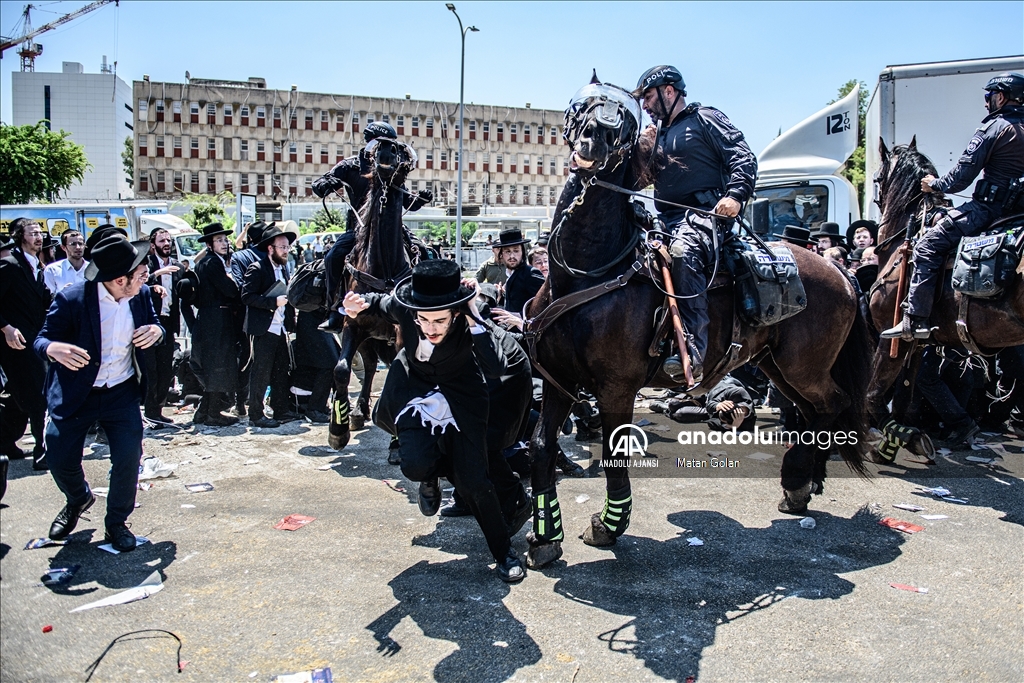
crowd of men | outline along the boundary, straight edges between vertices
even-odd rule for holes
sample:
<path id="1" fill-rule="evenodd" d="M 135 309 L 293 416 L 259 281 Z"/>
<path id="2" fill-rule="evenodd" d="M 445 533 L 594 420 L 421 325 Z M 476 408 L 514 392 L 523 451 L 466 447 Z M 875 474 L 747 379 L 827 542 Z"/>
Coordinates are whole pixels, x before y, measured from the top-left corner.
<path id="1" fill-rule="evenodd" d="M 521 482 L 528 470 L 522 444 L 532 430 L 537 386 L 523 342 L 524 310 L 548 277 L 548 252 L 543 237 L 533 246 L 516 228 L 504 229 L 474 279 L 463 279 L 458 264 L 442 259 L 424 260 L 389 294 L 357 294 L 343 290 L 344 260 L 353 247 L 355 214 L 365 198 L 368 156 L 362 152 L 338 165 L 313 185 L 318 196 L 345 191 L 351 205 L 348 229 L 324 253 L 328 290 L 326 309 L 319 313 L 297 312 L 286 297 L 295 233 L 259 221 L 246 226 L 233 245 L 230 230 L 217 223 L 204 226 L 199 239 L 206 247 L 190 271 L 174 258 L 171 236 L 159 228 L 137 243 L 113 225 L 100 226 L 86 239 L 74 229 L 63 233 L 58 247 L 36 221 L 20 217 L 10 224 L 10 241 L 0 246 L 0 365 L 4 377 L 0 451 L 8 459 L 31 457 L 35 470 L 49 470 L 67 502 L 51 526 L 50 538 L 65 539 L 95 499 L 80 466 L 86 433 L 98 427 L 107 433 L 112 466 L 105 535 L 122 552 L 136 545 L 125 523 L 134 506 L 143 431 L 179 428 L 161 412 L 170 402 L 196 400 L 193 424 L 222 427 L 247 418 L 249 427 L 269 429 L 303 417 L 314 423 L 328 423 L 328 402 L 338 350 L 334 336 L 347 316 L 377 315 L 399 327 L 405 342 L 387 377 L 373 420 L 397 438 L 402 472 L 418 484 L 422 514 L 435 515 L 441 506 L 440 477 L 451 480 L 457 493 L 446 514 L 472 514 L 480 525 L 503 581 L 522 581 L 526 571 L 509 541 L 529 517 L 533 505 Z M 694 379 L 699 381 L 707 345 L 707 274 L 715 256 L 709 231 L 684 220 L 678 205 L 698 207 L 727 218 L 736 217 L 752 194 L 758 165 L 742 134 L 720 110 L 685 101 L 685 83 L 675 67 L 659 65 L 643 74 L 634 93 L 655 122 L 658 149 L 670 160 L 655 182 L 655 204 L 674 238 L 672 274 L 686 330 Z M 1024 433 L 1024 352 L 1007 348 L 989 365 L 956 350 L 927 347 L 921 362 L 915 395 L 895 399 L 905 416 L 957 445 L 969 444 L 984 423 Z M 938 226 L 936 236 L 919 244 L 926 267 L 958 235 L 975 233 L 1003 210 L 996 205 L 1005 178 L 1024 178 L 1024 76 L 1005 73 L 986 87 L 990 115 L 958 165 L 943 178 L 924 178 L 922 192 L 959 188 L 984 172 L 984 192 Z M 744 368 L 698 402 L 675 397 L 652 406 L 680 421 L 705 421 L 714 429 L 751 429 L 770 389 L 754 368 Z M 851 272 L 864 292 L 877 277 L 877 225 L 858 220 L 842 235 L 836 223 L 784 226 L 777 239 L 815 251 Z M 912 294 L 907 328 L 917 337 L 927 337 L 927 301 Z M 388 124 L 367 126 L 366 141 L 397 135 Z M 592 408 L 577 406 L 578 428 L 595 430 Z M 429 193 L 405 194 L 410 211 L 430 201 Z M 28 426 L 35 444 L 30 455 L 16 445 Z M 777 396 L 788 429 L 800 415 Z M 682 377 L 678 354 L 664 361 L 669 376 Z M 565 474 L 583 474 L 563 453 L 557 464 Z M 910 292 L 921 291 L 935 274 L 928 272 L 914 279 Z M 183 320 L 191 338 L 190 349 L 179 348 Z"/>

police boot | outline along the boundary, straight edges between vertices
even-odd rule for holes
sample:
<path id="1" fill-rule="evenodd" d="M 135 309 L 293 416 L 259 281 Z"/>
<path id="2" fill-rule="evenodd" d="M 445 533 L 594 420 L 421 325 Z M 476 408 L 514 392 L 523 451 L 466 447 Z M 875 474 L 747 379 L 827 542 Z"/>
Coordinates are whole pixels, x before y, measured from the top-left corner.
<path id="1" fill-rule="evenodd" d="M 687 335 L 687 349 L 691 366 L 691 373 L 693 378 L 694 384 L 699 384 L 703 377 L 703 359 L 697 350 L 693 340 L 692 335 Z M 662 370 L 672 379 L 680 382 L 684 381 L 684 371 L 682 361 L 679 354 L 674 354 L 666 359 L 663 363 Z"/>
<path id="2" fill-rule="evenodd" d="M 330 333 L 338 334 L 342 333 L 346 316 L 336 310 L 332 309 L 327 320 L 318 326 L 319 330 Z"/>
<path id="3" fill-rule="evenodd" d="M 933 330 L 938 328 L 929 328 L 927 317 L 913 316 L 905 314 L 902 321 L 893 327 L 883 331 L 879 336 L 883 339 L 894 339 L 898 338 L 907 341 L 911 341 L 915 339 L 926 339 L 930 337 Z"/>

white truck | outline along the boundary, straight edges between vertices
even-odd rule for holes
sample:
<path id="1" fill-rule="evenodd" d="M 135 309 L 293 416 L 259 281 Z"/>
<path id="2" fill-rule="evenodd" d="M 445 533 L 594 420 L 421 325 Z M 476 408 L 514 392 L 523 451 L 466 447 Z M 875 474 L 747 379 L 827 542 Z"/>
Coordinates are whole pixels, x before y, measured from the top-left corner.
<path id="1" fill-rule="evenodd" d="M 994 74 L 1010 71 L 1024 72 L 1024 56 L 1006 57 L 888 66 L 881 73 L 869 103 L 866 120 L 866 182 L 870 184 L 880 165 L 879 139 L 890 149 L 899 144 L 907 144 L 916 136 L 917 148 L 934 163 L 940 176 L 956 164 L 981 121 L 986 115 L 983 87 Z M 866 217 L 878 221 L 878 208 L 874 201 L 874 194 L 870 185 L 865 190 L 863 212 Z M 970 196 L 973 187 L 958 194 Z M 965 200 L 955 200 L 956 205 Z"/>

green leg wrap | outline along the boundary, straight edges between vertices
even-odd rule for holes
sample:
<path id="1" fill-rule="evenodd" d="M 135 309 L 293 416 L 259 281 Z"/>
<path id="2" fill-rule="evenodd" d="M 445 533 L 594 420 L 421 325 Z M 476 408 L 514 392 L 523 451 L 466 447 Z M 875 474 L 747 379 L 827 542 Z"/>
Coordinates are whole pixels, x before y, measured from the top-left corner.
<path id="1" fill-rule="evenodd" d="M 559 503 L 555 492 L 552 488 L 548 493 L 534 494 L 534 526 L 534 534 L 537 540 L 544 543 L 560 541 L 564 539 Z"/>
<path id="2" fill-rule="evenodd" d="M 349 413 L 350 409 L 349 402 L 347 399 L 343 401 L 336 399 L 333 403 L 333 411 L 334 423 L 338 425 L 347 425 L 349 422 Z"/>
<path id="3" fill-rule="evenodd" d="M 921 432 L 916 428 L 900 425 L 894 420 L 890 419 L 882 428 L 883 439 L 879 444 L 877 449 L 880 455 L 885 459 L 890 462 L 894 461 L 898 451 L 901 447 L 905 447 Z"/>
<path id="4" fill-rule="evenodd" d="M 631 494 L 627 493 L 624 497 L 620 495 L 616 496 L 619 500 L 613 500 L 609 494 L 606 494 L 606 500 L 605 505 L 600 517 L 601 521 L 610 532 L 616 536 L 618 536 L 625 532 L 629 525 L 632 506 Z"/>

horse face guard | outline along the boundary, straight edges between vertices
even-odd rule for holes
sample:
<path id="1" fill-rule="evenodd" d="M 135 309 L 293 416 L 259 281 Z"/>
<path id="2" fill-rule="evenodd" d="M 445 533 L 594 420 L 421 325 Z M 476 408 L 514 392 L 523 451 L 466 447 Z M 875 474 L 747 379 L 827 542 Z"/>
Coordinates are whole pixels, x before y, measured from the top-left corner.
<path id="1" fill-rule="evenodd" d="M 418 157 L 413 148 L 405 143 L 388 138 L 381 137 L 370 141 L 365 148 L 365 152 L 372 161 L 378 172 L 384 171 L 393 174 L 399 171 L 409 172 L 416 168 Z"/>
<path id="2" fill-rule="evenodd" d="M 572 150 L 571 163 L 573 170 L 596 174 L 605 168 L 613 156 L 619 156 L 620 160 L 637 141 L 641 117 L 640 105 L 631 93 L 617 86 L 607 84 L 593 83 L 585 86 L 576 92 L 566 110 L 563 137 Z"/>

